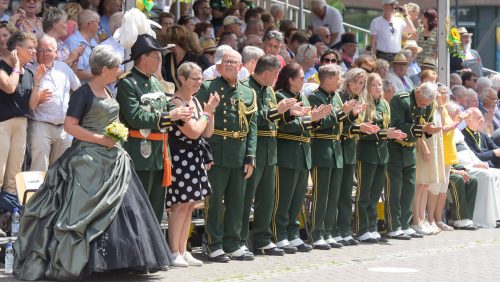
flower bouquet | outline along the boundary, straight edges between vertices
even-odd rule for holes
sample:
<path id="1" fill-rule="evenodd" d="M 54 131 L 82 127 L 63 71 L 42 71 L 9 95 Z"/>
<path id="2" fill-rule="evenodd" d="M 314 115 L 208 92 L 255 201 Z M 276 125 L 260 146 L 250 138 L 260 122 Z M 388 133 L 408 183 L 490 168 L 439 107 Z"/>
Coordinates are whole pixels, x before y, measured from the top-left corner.
<path id="1" fill-rule="evenodd" d="M 119 122 L 115 121 L 109 125 L 105 128 L 105 133 L 104 135 L 111 138 L 116 142 L 121 141 L 127 141 L 128 133 L 128 128 L 124 126 L 125 125 Z"/>
<path id="2" fill-rule="evenodd" d="M 452 27 L 449 32 L 447 37 L 447 41 L 449 52 L 454 57 L 456 57 L 464 59 L 464 53 L 461 44 L 461 37 L 456 27 Z"/>

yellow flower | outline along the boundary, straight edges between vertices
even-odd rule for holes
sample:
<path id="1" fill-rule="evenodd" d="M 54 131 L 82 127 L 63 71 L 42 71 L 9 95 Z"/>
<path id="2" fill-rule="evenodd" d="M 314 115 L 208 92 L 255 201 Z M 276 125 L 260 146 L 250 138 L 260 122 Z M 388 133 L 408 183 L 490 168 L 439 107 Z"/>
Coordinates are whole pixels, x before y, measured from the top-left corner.
<path id="1" fill-rule="evenodd" d="M 460 35 L 457 29 L 456 28 L 452 28 L 450 32 L 453 39 L 458 41 L 459 39 L 460 41 Z"/>

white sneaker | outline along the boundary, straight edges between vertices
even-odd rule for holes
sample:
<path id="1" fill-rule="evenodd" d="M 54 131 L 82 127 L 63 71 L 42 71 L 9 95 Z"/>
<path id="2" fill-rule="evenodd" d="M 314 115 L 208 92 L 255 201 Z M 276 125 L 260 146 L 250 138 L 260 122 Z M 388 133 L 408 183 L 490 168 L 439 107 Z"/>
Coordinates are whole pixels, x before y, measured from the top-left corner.
<path id="1" fill-rule="evenodd" d="M 441 231 L 441 229 L 437 226 L 435 222 L 431 223 L 433 224 L 429 224 L 430 226 L 430 230 L 431 230 L 433 235 L 436 235 L 440 233 Z"/>
<path id="2" fill-rule="evenodd" d="M 419 224 L 421 225 L 412 225 L 411 228 L 417 233 L 423 235 L 430 235 L 433 233 L 426 229 L 426 228 L 424 224 Z"/>
<path id="3" fill-rule="evenodd" d="M 176 252 L 172 254 L 174 258 L 173 263 L 172 261 L 172 266 L 177 267 L 188 267 L 189 265 L 183 257 L 183 256 L 180 255 L 179 252 Z"/>
<path id="4" fill-rule="evenodd" d="M 431 227 L 427 221 L 425 221 L 421 224 L 420 225 L 420 229 L 421 227 L 422 233 L 420 234 L 425 235 L 433 235 L 433 232 Z"/>
<path id="5" fill-rule="evenodd" d="M 189 266 L 202 266 L 203 264 L 203 262 L 202 261 L 195 258 L 191 255 L 191 253 L 186 251 L 183 256 L 183 259 L 187 262 Z"/>

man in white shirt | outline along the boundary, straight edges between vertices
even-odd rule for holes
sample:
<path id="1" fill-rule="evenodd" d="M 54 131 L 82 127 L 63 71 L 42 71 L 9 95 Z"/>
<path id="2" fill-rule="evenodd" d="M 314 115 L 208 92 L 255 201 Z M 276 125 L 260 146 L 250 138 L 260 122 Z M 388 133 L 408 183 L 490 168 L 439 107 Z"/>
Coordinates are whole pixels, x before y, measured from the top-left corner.
<path id="1" fill-rule="evenodd" d="M 330 31 L 330 41 L 328 45 L 335 49 L 338 49 L 338 46 L 334 46 L 340 42 L 342 33 L 344 33 L 343 18 L 340 12 L 336 9 L 328 5 L 325 0 L 313 0 L 311 4 L 311 8 L 312 14 L 311 13 L 313 30 L 317 28 L 322 26 L 327 27 Z"/>
<path id="2" fill-rule="evenodd" d="M 41 89 L 47 89 L 53 94 L 40 100 L 38 104 L 31 110 L 29 124 L 29 135 L 28 140 L 31 151 L 32 160 L 30 170 L 39 171 L 43 171 L 47 170 L 48 166 L 58 159 L 71 144 L 71 138 L 64 130 L 64 121 L 69 101 L 70 91 L 75 90 L 80 87 L 80 81 L 72 70 L 66 63 L 55 60 L 57 55 L 57 43 L 55 39 L 45 34 L 38 42 L 37 58 L 39 65 L 38 69 L 46 69 L 39 83 Z"/>
<path id="3" fill-rule="evenodd" d="M 416 32 L 415 28 L 411 20 L 409 19 L 405 8 L 401 6 L 398 7 L 403 18 L 394 17 L 395 10 L 398 4 L 398 2 L 394 0 L 383 0 L 383 15 L 372 20 L 370 27 L 370 31 L 371 39 L 370 37 L 371 50 L 377 53 L 376 54 L 377 58 L 384 59 L 391 63 L 395 55 L 401 51 L 402 39 L 403 32 L 407 32 L 408 34 L 412 34 Z"/>
<path id="4" fill-rule="evenodd" d="M 402 92 L 407 92 L 413 90 L 414 86 L 411 80 L 407 75 L 408 69 L 409 64 L 406 58 L 402 53 L 398 53 L 393 59 L 392 66 L 390 70 L 387 74 L 386 79 L 391 82 L 394 87 L 396 94 Z"/>
<path id="5" fill-rule="evenodd" d="M 203 81 L 210 80 L 216 78 L 220 76 L 220 73 L 217 71 L 216 66 L 218 63 L 219 65 L 222 60 L 223 54 L 229 50 L 233 49 L 234 50 L 231 46 L 227 45 L 220 45 L 216 50 L 214 57 L 215 65 L 213 65 L 208 68 L 202 73 Z M 248 69 L 243 66 L 238 73 L 238 80 L 242 80 L 248 78 L 250 75 Z M 252 46 L 248 46 L 243 49 L 248 48 Z M 243 56 L 243 51 L 242 53 L 242 58 Z"/>
<path id="6" fill-rule="evenodd" d="M 112 34 L 120 27 L 122 22 L 123 14 L 122 12 L 117 12 L 113 14 L 112 14 L 109 19 L 109 23 L 110 29 Z M 124 58 L 124 48 L 112 37 L 114 36 L 110 36 L 104 41 L 99 44 L 100 45 L 108 45 L 112 47 L 115 52 L 121 55 L 122 59 L 123 62 Z M 115 83 L 109 84 L 109 88 L 112 92 L 113 96 L 116 96 L 116 81 Z M 123 75 L 124 69 L 124 65 L 120 65 L 119 67 L 120 71 L 118 73 L 117 78 L 121 76 L 122 73 Z"/>

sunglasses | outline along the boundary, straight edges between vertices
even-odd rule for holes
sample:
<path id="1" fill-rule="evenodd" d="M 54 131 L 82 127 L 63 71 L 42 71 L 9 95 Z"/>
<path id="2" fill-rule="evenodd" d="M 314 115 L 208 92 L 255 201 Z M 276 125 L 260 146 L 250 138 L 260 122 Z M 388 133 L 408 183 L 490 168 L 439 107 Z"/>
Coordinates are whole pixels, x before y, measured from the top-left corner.
<path id="1" fill-rule="evenodd" d="M 393 23 L 391 23 L 393 22 L 389 23 L 391 33 L 394 34 L 395 31 Z"/>
<path id="2" fill-rule="evenodd" d="M 336 64 L 337 62 L 337 60 L 335 59 L 331 59 L 325 58 L 321 61 L 324 63 L 332 63 Z"/>

